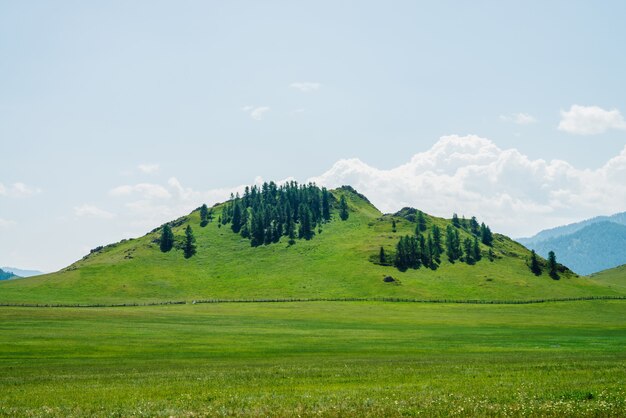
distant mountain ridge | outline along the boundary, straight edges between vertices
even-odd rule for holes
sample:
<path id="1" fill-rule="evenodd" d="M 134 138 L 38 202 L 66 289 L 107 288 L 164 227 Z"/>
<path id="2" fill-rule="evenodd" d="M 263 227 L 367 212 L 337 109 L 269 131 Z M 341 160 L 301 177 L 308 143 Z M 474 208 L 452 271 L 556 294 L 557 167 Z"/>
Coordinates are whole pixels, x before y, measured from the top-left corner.
<path id="1" fill-rule="evenodd" d="M 515 239 L 520 243 L 530 248 L 529 246 L 545 240 L 575 233 L 588 226 L 596 223 L 605 222 L 611 222 L 622 225 L 626 225 L 626 211 L 608 216 L 599 216 L 578 222 L 553 228 L 544 230 L 531 237 L 521 238 Z"/>
<path id="2" fill-rule="evenodd" d="M 518 240 L 530 249 L 534 249 L 540 255 L 547 257 L 549 251 L 555 251 L 558 261 L 566 265 L 578 274 L 587 275 L 618 266 L 626 263 L 626 222 L 622 224 L 611 220 L 626 220 L 626 213 L 621 213 L 610 217 L 600 217 L 576 224 L 550 230 L 545 235 L 541 233 L 528 240 Z M 557 235 L 555 234 L 566 231 L 575 231 L 569 233 Z M 537 236 L 544 239 L 535 239 Z"/>
<path id="3" fill-rule="evenodd" d="M 1 269 L 0 270 L 0 280 L 6 280 L 11 279 L 17 277 L 11 272 L 5 271 Z"/>
<path id="4" fill-rule="evenodd" d="M 45 274 L 45 273 L 40 271 L 34 270 L 28 270 L 11 267 L 5 266 L 0 268 L 6 272 L 14 273 L 13 274 L 20 277 L 30 277 Z"/>

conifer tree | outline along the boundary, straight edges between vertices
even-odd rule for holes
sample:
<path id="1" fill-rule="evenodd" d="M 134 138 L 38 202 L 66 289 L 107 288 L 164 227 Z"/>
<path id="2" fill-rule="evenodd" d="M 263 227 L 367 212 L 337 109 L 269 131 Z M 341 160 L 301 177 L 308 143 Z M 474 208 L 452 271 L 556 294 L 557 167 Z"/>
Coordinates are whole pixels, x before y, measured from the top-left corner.
<path id="1" fill-rule="evenodd" d="M 471 239 L 469 238 L 465 238 L 463 245 L 465 262 L 468 264 L 474 264 L 475 261 L 474 257 L 473 244 Z"/>
<path id="2" fill-rule="evenodd" d="M 433 237 L 434 248 L 433 255 L 437 261 L 438 262 L 440 262 L 440 256 L 443 251 L 443 249 L 441 239 L 441 232 L 440 228 L 436 225 L 433 225 L 432 230 L 432 239 Z"/>
<path id="3" fill-rule="evenodd" d="M 479 239 L 475 236 L 474 236 L 472 248 L 474 261 L 475 260 L 477 262 L 481 260 L 482 256 L 478 240 Z"/>
<path id="4" fill-rule="evenodd" d="M 169 224 L 165 224 L 162 229 L 160 239 L 160 250 L 163 252 L 167 252 L 171 250 L 173 246 L 174 242 L 174 237 L 173 233 Z"/>
<path id="5" fill-rule="evenodd" d="M 235 233 L 239 233 L 240 229 L 241 229 L 242 217 L 242 211 L 241 206 L 238 201 L 234 203 L 231 228 Z"/>
<path id="6" fill-rule="evenodd" d="M 185 240 L 183 249 L 185 258 L 189 258 L 193 256 L 196 252 L 195 237 L 194 237 L 192 229 L 190 225 L 187 225 L 185 232 Z"/>
<path id="7" fill-rule="evenodd" d="M 340 217 L 342 221 L 346 221 L 348 219 L 349 215 L 347 202 L 345 198 L 345 195 L 342 195 L 340 199 L 340 207 L 339 209 L 340 213 Z"/>
<path id="8" fill-rule="evenodd" d="M 558 274 L 557 267 L 556 257 L 554 251 L 550 251 L 548 254 L 548 269 L 550 277 L 554 279 L 554 280 L 558 280 L 559 278 Z"/>
<path id="9" fill-rule="evenodd" d="M 397 230 L 396 227 L 396 223 L 395 219 L 392 219 L 392 231 L 394 234 Z"/>
<path id="10" fill-rule="evenodd" d="M 201 218 L 200 227 L 204 227 L 208 224 L 209 220 L 209 212 L 208 208 L 206 204 L 203 204 L 200 209 L 200 220 Z"/>
<path id="11" fill-rule="evenodd" d="M 480 227 L 475 216 L 472 216 L 469 222 L 470 230 L 470 231 L 473 235 L 478 236 L 480 232 Z"/>
<path id="12" fill-rule="evenodd" d="M 426 231 L 426 220 L 425 216 L 423 212 L 418 210 L 417 213 L 417 220 L 416 218 L 417 224 L 417 229 L 415 229 L 420 231 L 418 232 L 422 232 Z"/>
<path id="13" fill-rule="evenodd" d="M 492 246 L 493 244 L 493 236 L 491 231 L 489 227 L 484 224 L 484 222 L 482 222 L 480 228 L 480 234 L 482 243 L 488 246 Z"/>
<path id="14" fill-rule="evenodd" d="M 299 238 L 303 238 L 309 241 L 313 237 L 313 233 L 311 216 L 311 211 L 303 203 L 300 208 L 300 213 L 301 215 L 299 227 Z"/>
<path id="15" fill-rule="evenodd" d="M 383 247 L 381 245 L 379 255 L 379 263 L 382 265 L 386 264 L 386 255 Z"/>
<path id="16" fill-rule="evenodd" d="M 324 220 L 324 221 L 328 222 L 331 218 L 330 201 L 330 194 L 326 188 L 322 188 L 322 216 Z"/>
<path id="17" fill-rule="evenodd" d="M 461 227 L 460 221 L 457 214 L 455 213 L 454 213 L 452 218 L 452 222 L 453 226 L 457 227 L 457 228 Z"/>
<path id="18" fill-rule="evenodd" d="M 461 254 L 460 241 L 458 230 L 450 225 L 448 225 L 446 229 L 446 251 L 449 261 L 452 262 L 460 258 Z"/>
<path id="19" fill-rule="evenodd" d="M 531 272 L 537 276 L 541 275 L 542 271 L 541 267 L 537 258 L 534 248 L 531 252 L 530 268 Z"/>

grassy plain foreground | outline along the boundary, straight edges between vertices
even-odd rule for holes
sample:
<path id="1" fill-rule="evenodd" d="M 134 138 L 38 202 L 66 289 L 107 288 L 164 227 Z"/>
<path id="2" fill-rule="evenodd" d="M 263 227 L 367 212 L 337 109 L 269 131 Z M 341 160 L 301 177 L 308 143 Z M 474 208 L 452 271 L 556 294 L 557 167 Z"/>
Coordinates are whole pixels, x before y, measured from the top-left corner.
<path id="1" fill-rule="evenodd" d="M 119 308 L 0 308 L 0 416 L 196 416 L 201 415 L 338 416 L 626 416 L 626 301 L 592 301 L 518 305 L 457 305 L 402 303 L 339 302 L 220 304 Z"/>

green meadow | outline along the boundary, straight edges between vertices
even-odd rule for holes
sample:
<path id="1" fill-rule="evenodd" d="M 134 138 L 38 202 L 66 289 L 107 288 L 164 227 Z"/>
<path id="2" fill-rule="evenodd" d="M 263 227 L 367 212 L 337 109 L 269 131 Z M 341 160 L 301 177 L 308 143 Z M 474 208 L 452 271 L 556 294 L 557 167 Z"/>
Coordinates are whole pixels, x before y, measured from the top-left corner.
<path id="1" fill-rule="evenodd" d="M 622 416 L 626 414 L 626 301 L 550 302 L 530 305 L 483 305 L 347 302 L 270 303 L 236 303 L 116 308 L 0 308 L 0 416 L 411 416 Z"/>

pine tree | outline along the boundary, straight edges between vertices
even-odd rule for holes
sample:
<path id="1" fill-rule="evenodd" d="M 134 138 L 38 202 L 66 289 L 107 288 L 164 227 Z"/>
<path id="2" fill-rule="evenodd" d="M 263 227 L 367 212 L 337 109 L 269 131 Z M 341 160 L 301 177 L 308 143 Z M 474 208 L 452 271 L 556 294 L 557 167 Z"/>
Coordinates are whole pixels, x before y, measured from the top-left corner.
<path id="1" fill-rule="evenodd" d="M 433 225 L 432 229 L 433 249 L 432 253 L 435 260 L 440 264 L 441 259 L 440 258 L 443 251 L 441 239 L 441 230 L 437 225 Z"/>
<path id="2" fill-rule="evenodd" d="M 185 258 L 189 258 L 193 256 L 196 252 L 195 237 L 194 237 L 192 229 L 190 225 L 187 225 L 185 232 L 185 241 L 183 249 Z"/>
<path id="3" fill-rule="evenodd" d="M 290 244 L 288 245 L 294 245 L 296 236 L 295 231 L 295 224 L 293 220 L 294 219 L 290 219 L 287 229 L 287 235 L 289 239 L 288 243 Z"/>
<path id="4" fill-rule="evenodd" d="M 345 195 L 342 195 L 340 199 L 340 209 L 339 207 L 340 213 L 340 217 L 342 221 L 346 221 L 348 219 L 349 215 L 347 202 L 345 198 Z"/>
<path id="5" fill-rule="evenodd" d="M 239 233 L 240 229 L 241 229 L 242 217 L 242 211 L 240 203 L 235 201 L 233 211 L 231 228 L 235 233 Z"/>
<path id="6" fill-rule="evenodd" d="M 493 244 L 493 236 L 491 231 L 489 227 L 482 223 L 480 227 L 480 231 L 481 239 L 482 243 L 488 246 L 492 246 Z"/>
<path id="7" fill-rule="evenodd" d="M 218 217 L 218 225 L 217 223 L 218 228 L 222 228 L 221 227 L 223 224 L 221 215 L 219 216 Z"/>
<path id="8" fill-rule="evenodd" d="M 457 214 L 455 213 L 454 212 L 452 219 L 452 224 L 456 227 L 458 228 L 461 227 L 460 221 Z"/>
<path id="9" fill-rule="evenodd" d="M 482 256 L 478 240 L 479 239 L 475 236 L 473 240 L 472 250 L 473 252 L 473 257 L 476 262 L 480 261 L 482 257 Z"/>
<path id="10" fill-rule="evenodd" d="M 475 261 L 474 257 L 473 244 L 471 239 L 469 238 L 465 238 L 463 245 L 465 262 L 468 264 L 474 264 Z"/>
<path id="11" fill-rule="evenodd" d="M 446 250 L 449 261 L 452 262 L 460 258 L 461 254 L 460 241 L 458 230 L 450 225 L 448 225 L 446 229 Z"/>
<path id="12" fill-rule="evenodd" d="M 381 245 L 379 255 L 379 262 L 381 265 L 385 265 L 386 263 L 386 255 L 383 247 Z"/>
<path id="13" fill-rule="evenodd" d="M 417 227 L 416 229 L 420 231 L 418 232 L 424 232 L 426 229 L 426 219 L 424 214 L 422 211 L 418 211 L 417 214 Z"/>
<path id="14" fill-rule="evenodd" d="M 328 222 L 331 218 L 330 203 L 330 194 L 326 188 L 322 188 L 322 216 L 324 220 L 324 221 Z"/>
<path id="15" fill-rule="evenodd" d="M 548 269 L 550 277 L 554 279 L 554 280 L 558 280 L 559 278 L 559 274 L 558 276 L 556 257 L 554 251 L 550 251 L 548 254 Z"/>
<path id="16" fill-rule="evenodd" d="M 479 225 L 475 216 L 472 216 L 469 222 L 470 230 L 470 231 L 473 235 L 478 236 L 480 232 L 480 228 Z"/>
<path id="17" fill-rule="evenodd" d="M 299 238 L 303 238 L 309 241 L 313 237 L 313 233 L 311 216 L 311 212 L 308 207 L 301 203 L 300 213 L 301 215 L 299 229 Z"/>
<path id="18" fill-rule="evenodd" d="M 531 272 L 537 276 L 541 275 L 542 271 L 541 267 L 538 260 L 534 248 L 531 252 L 530 268 Z"/>
<path id="19" fill-rule="evenodd" d="M 396 223 L 395 219 L 392 219 L 392 231 L 394 234 L 397 230 L 396 227 Z"/>
<path id="20" fill-rule="evenodd" d="M 165 224 L 162 229 L 160 239 L 160 250 L 163 252 L 167 252 L 171 250 L 173 246 L 174 242 L 174 237 L 173 233 L 169 224 Z"/>
<path id="21" fill-rule="evenodd" d="M 201 221 L 199 226 L 204 227 L 208 224 L 209 220 L 209 212 L 208 208 L 206 204 L 203 204 L 200 209 L 200 215 Z"/>

